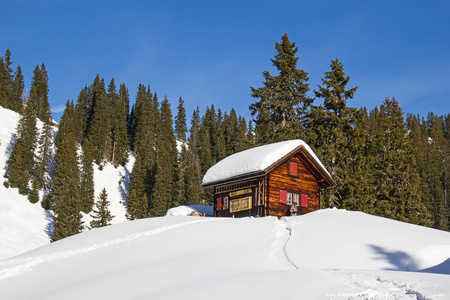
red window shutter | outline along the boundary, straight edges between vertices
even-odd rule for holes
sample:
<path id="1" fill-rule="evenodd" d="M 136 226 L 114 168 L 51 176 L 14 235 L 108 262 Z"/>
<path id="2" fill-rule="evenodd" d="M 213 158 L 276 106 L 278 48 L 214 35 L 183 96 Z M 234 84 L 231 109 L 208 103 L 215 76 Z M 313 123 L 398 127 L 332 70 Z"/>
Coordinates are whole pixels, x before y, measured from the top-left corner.
<path id="1" fill-rule="evenodd" d="M 298 164 L 295 162 L 289 162 L 289 175 L 294 176 L 298 176 Z"/>
<path id="2" fill-rule="evenodd" d="M 280 203 L 282 203 L 286 204 L 287 202 L 287 191 L 285 190 L 280 190 Z"/>
<path id="3" fill-rule="evenodd" d="M 308 198 L 306 194 L 301 194 L 301 207 L 307 207 L 308 205 Z"/>
<path id="4" fill-rule="evenodd" d="M 218 198 L 217 199 L 217 210 L 222 210 L 222 198 L 220 197 Z"/>

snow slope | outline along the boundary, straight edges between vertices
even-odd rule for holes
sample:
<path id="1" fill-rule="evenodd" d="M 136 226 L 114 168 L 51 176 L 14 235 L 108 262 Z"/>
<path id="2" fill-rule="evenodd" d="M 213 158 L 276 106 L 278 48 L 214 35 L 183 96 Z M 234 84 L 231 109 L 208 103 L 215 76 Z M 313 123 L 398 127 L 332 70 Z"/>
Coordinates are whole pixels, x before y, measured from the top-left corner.
<path id="1" fill-rule="evenodd" d="M 50 212 L 47 212 L 42 208 L 40 203 L 33 204 L 28 201 L 26 196 L 20 195 L 17 188 L 7 188 L 0 183 L 0 260 L 11 257 L 50 243 L 50 238 L 52 222 L 52 216 Z M 96 164 L 94 171 L 94 179 L 96 200 L 102 189 L 105 188 L 108 194 L 108 200 L 111 202 L 110 209 L 114 217 L 111 223 L 116 224 L 126 221 L 125 213 L 126 213 L 125 202 L 131 170 L 135 159 L 131 154 L 127 165 L 115 168 L 110 164 L 105 165 L 101 171 Z M 12 149 L 11 143 L 20 117 L 17 113 L 0 106 L 0 168 L 3 176 L 6 162 Z M 84 225 L 89 227 L 89 223 L 92 218 L 88 214 L 83 217 Z M 41 122 L 38 122 L 38 129 L 42 126 Z"/>
<path id="2" fill-rule="evenodd" d="M 126 222 L 124 201 L 134 158 L 130 157 L 130 163 L 123 167 L 104 166 L 103 170 L 95 169 L 95 194 L 99 194 L 102 188 L 106 188 L 111 202 L 111 211 L 115 216 L 112 226 L 93 230 L 50 244 L 48 235 L 51 224 L 51 215 L 43 210 L 39 204 L 32 204 L 15 189 L 0 186 L 0 299 L 272 299 L 276 298 L 297 299 L 450 299 L 450 233 L 373 216 L 362 213 L 327 209 L 300 216 L 278 219 L 273 217 L 232 219 L 224 218 L 207 218 L 183 216 L 195 210 L 204 213 L 208 207 L 181 207 L 171 209 L 165 217 Z M 4 166 L 10 150 L 9 143 L 17 125 L 19 115 L 0 107 L 0 166 Z M 85 226 L 90 222 L 90 216 L 84 215 Z"/>
<path id="3" fill-rule="evenodd" d="M 93 230 L 50 244 L 13 258 L 0 262 L 0 289 L 3 299 L 276 299 L 450 299 L 450 233 L 376 217 L 362 213 L 331 209 L 326 209 L 300 216 L 278 219 L 274 217 L 237 219 L 170 216 L 133 221 Z M 440 272 L 432 271 L 440 265 Z"/>
<path id="4" fill-rule="evenodd" d="M 13 256 L 49 243 L 48 228 L 51 217 L 39 204 L 32 204 L 28 201 L 27 197 L 19 194 L 18 189 L 6 188 L 3 184 L 3 179 L 0 185 L 0 260 L 6 258 Z M 1 142 L 0 149 L 0 172 L 3 177 L 6 162 L 12 149 L 11 142 L 19 120 L 19 114 L 10 110 L 0 107 L 0 138 Z M 42 124 L 38 121 L 38 128 Z"/>

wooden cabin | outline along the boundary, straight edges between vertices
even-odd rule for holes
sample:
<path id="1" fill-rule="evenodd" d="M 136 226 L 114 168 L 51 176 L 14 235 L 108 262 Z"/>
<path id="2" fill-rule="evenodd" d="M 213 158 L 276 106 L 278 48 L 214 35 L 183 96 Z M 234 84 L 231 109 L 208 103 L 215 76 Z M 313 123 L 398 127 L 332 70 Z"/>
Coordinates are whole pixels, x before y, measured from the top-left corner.
<path id="1" fill-rule="evenodd" d="M 257 147 L 233 154 L 214 165 L 206 173 L 203 179 L 202 187 L 214 187 L 214 216 L 223 217 L 271 216 L 278 217 L 303 214 L 320 209 L 320 190 L 332 187 L 336 185 L 331 176 L 308 145 L 303 140 L 290 140 Z"/>

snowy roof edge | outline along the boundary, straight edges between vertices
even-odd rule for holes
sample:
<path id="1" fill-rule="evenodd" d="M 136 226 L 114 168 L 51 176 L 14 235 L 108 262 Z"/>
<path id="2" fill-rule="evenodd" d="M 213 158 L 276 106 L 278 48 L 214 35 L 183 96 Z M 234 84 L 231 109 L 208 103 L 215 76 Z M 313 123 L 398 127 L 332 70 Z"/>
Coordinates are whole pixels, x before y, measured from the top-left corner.
<path id="1" fill-rule="evenodd" d="M 248 149 L 234 154 L 225 158 L 214 165 L 207 171 L 203 178 L 201 186 L 204 187 L 212 186 L 224 182 L 238 181 L 243 178 L 255 177 L 259 177 L 264 175 L 280 162 L 285 160 L 286 158 L 303 149 L 305 155 L 309 156 L 312 164 L 327 180 L 331 186 L 337 185 L 322 163 L 309 146 L 302 140 L 289 140 L 286 141 L 265 145 Z M 227 162 L 235 165 L 243 162 L 238 159 L 243 157 L 248 158 L 257 164 L 255 165 L 246 166 L 249 171 L 237 172 L 234 169 L 233 172 L 226 172 Z M 258 153 L 263 151 L 262 159 L 255 159 L 254 156 L 259 157 Z M 226 171 L 224 172 L 218 172 L 222 174 L 217 175 L 217 170 Z M 275 156 L 270 152 L 276 152 Z M 269 160 L 265 159 L 269 157 Z"/>

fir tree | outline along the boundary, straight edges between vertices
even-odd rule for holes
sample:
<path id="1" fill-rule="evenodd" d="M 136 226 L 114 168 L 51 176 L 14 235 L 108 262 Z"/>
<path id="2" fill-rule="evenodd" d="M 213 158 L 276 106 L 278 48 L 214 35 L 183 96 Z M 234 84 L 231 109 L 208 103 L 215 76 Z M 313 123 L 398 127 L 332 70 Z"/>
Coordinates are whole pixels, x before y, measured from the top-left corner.
<path id="1" fill-rule="evenodd" d="M 185 182 L 186 194 L 187 201 L 189 201 L 189 204 L 193 204 L 200 203 L 200 196 L 202 191 L 200 187 L 201 181 L 201 174 L 200 151 L 201 147 L 200 134 L 200 114 L 198 106 L 194 111 L 192 115 L 191 121 L 190 134 L 188 140 L 188 154 L 190 163 L 188 168 L 186 172 Z"/>
<path id="2" fill-rule="evenodd" d="M 86 136 L 87 132 L 89 115 L 89 110 L 88 106 L 90 94 L 90 89 L 86 85 L 80 92 L 78 96 L 76 104 L 74 110 L 74 117 L 75 115 L 74 122 L 75 120 L 74 129 L 75 135 L 80 145 Z"/>
<path id="3" fill-rule="evenodd" d="M 79 178 L 80 178 L 78 166 L 76 139 L 73 129 L 74 121 L 74 104 L 68 101 L 61 120 L 60 128 L 56 137 L 56 143 L 55 164 L 49 197 L 50 208 L 55 212 L 54 223 L 54 231 L 52 237 L 52 242 L 81 232 L 83 225 L 81 211 L 79 184 Z"/>
<path id="4" fill-rule="evenodd" d="M 186 121 L 186 111 L 184 107 L 184 101 L 180 96 L 179 101 L 179 103 L 177 109 L 177 114 L 175 118 L 175 133 L 176 139 L 184 144 L 186 141 L 187 126 Z"/>
<path id="5" fill-rule="evenodd" d="M 50 111 L 50 106 L 48 102 L 48 77 L 46 69 L 44 64 L 42 64 L 40 69 L 38 65 L 37 65 L 33 73 L 33 75 L 30 92 L 30 100 L 32 104 L 35 109 L 37 117 L 42 121 L 48 123 L 52 121 L 50 116 L 48 115 L 48 111 Z"/>
<path id="6" fill-rule="evenodd" d="M 12 93 L 11 105 L 11 109 L 21 114 L 23 110 L 23 103 L 24 83 L 24 79 L 20 65 L 18 65 L 16 71 L 14 75 L 14 79 Z"/>
<path id="7" fill-rule="evenodd" d="M 13 94 L 14 76 L 12 67 L 11 54 L 10 49 L 6 49 L 4 56 L 0 60 L 0 105 L 9 109 L 13 109 Z"/>
<path id="8" fill-rule="evenodd" d="M 431 226 L 431 217 L 426 208 L 421 201 L 420 180 L 409 137 L 406 133 L 403 117 L 403 113 L 396 100 L 387 98 L 384 103 L 380 106 L 379 117 L 379 129 L 374 133 L 374 137 L 368 148 L 373 159 L 372 169 L 374 173 L 374 192 L 377 200 L 375 214 L 389 218 L 421 225 Z"/>
<path id="9" fill-rule="evenodd" d="M 127 130 L 127 125 L 129 101 L 129 97 L 128 90 L 123 82 L 120 86 L 117 103 L 113 107 L 113 114 L 112 118 L 113 122 L 112 129 L 113 142 L 112 149 L 113 149 L 111 162 L 116 166 L 119 165 L 125 165 L 128 161 L 128 156 L 129 144 Z"/>
<path id="10" fill-rule="evenodd" d="M 50 170 L 50 166 L 53 159 L 53 128 L 50 122 L 47 122 L 43 124 L 42 130 L 39 137 L 38 146 L 38 153 L 37 158 L 35 175 L 37 187 L 41 188 L 46 187 L 50 180 L 50 175 L 49 177 Z M 43 118 L 48 120 L 52 119 L 50 110 L 47 110 L 47 115 Z M 47 108 L 50 109 L 50 107 Z"/>
<path id="11" fill-rule="evenodd" d="M 32 188 L 29 193 L 28 196 L 28 200 L 33 204 L 38 202 L 39 200 L 39 190 L 38 192 L 39 187 L 38 186 L 36 177 L 34 177 L 32 181 Z"/>
<path id="12" fill-rule="evenodd" d="M 66 103 L 64 111 L 62 116 L 61 117 L 57 134 L 55 137 L 55 147 L 58 148 L 66 138 L 68 135 L 72 135 L 77 138 L 75 123 L 75 117 L 76 119 L 75 108 L 73 102 L 68 100 Z"/>
<path id="13" fill-rule="evenodd" d="M 353 158 L 360 157 L 361 150 L 358 146 L 364 143 L 359 139 L 364 135 L 362 132 L 355 130 L 356 118 L 356 109 L 347 107 L 347 101 L 353 97 L 358 87 L 347 89 L 347 85 L 350 81 L 350 77 L 346 75 L 342 64 L 337 59 L 331 61 L 331 71 L 326 72 L 318 91 L 314 91 L 316 97 L 324 99 L 324 105 L 312 109 L 310 116 L 310 138 L 317 153 L 338 185 L 336 189 L 330 191 L 322 196 L 321 198 L 325 200 L 324 206 L 328 207 L 336 205 L 345 207 L 345 201 L 348 197 L 348 185 L 352 179 L 349 172 L 354 166 Z"/>
<path id="14" fill-rule="evenodd" d="M 264 78 L 263 87 L 257 89 L 252 87 L 252 97 L 259 99 L 257 102 L 250 105 L 251 116 L 255 117 L 256 131 L 260 143 L 274 142 L 291 138 L 293 134 L 301 129 L 305 128 L 306 117 L 313 100 L 305 94 L 309 91 L 308 80 L 308 74 L 304 71 L 297 68 L 298 57 L 294 57 L 298 50 L 294 43 L 290 42 L 286 33 L 282 38 L 282 43 L 276 43 L 275 47 L 277 51 L 275 58 L 270 60 L 280 73 L 276 76 L 271 75 L 267 70 L 262 73 Z"/>
<path id="15" fill-rule="evenodd" d="M 81 211 L 88 213 L 90 212 L 94 203 L 94 167 L 93 163 L 94 159 L 94 148 L 89 138 L 86 138 L 82 146 L 81 166 L 80 179 L 80 192 L 79 196 L 80 198 Z"/>
<path id="16" fill-rule="evenodd" d="M 105 188 L 104 187 L 101 193 L 98 198 L 98 200 L 95 204 L 96 209 L 93 210 L 93 214 L 90 215 L 93 219 L 90 223 L 90 227 L 93 228 L 97 228 L 106 226 L 111 225 L 110 223 L 114 216 L 111 213 L 108 207 L 110 203 L 107 198 L 108 196 L 107 192 Z"/>
<path id="17" fill-rule="evenodd" d="M 157 151 L 156 169 L 155 178 L 155 183 L 153 191 L 152 214 L 154 216 L 161 216 L 165 215 L 168 209 L 172 207 L 175 194 L 174 193 L 177 157 L 175 136 L 173 130 L 173 125 L 171 109 L 167 97 L 161 102 L 161 115 L 158 128 Z"/>
<path id="18" fill-rule="evenodd" d="M 108 160 L 108 154 L 111 153 L 109 148 L 111 139 L 111 115 L 110 111 L 111 107 L 106 94 L 104 79 L 97 75 L 92 86 L 90 114 L 92 115 L 88 127 L 88 136 L 91 140 L 95 149 L 95 163 L 100 164 Z M 111 92 L 116 88 L 110 84 L 109 91 Z"/>
<path id="19" fill-rule="evenodd" d="M 17 128 L 16 139 L 12 152 L 7 162 L 9 175 L 10 186 L 19 188 L 19 192 L 22 194 L 28 194 L 30 181 L 33 177 L 35 165 L 35 151 L 37 140 L 36 114 L 31 102 L 28 100 L 24 115 L 20 118 L 19 123 Z"/>
<path id="20" fill-rule="evenodd" d="M 193 165 L 194 171 L 200 174 L 200 116 L 199 107 L 197 107 L 194 111 L 192 115 L 191 122 L 190 133 L 188 141 L 188 145 L 190 150 L 191 158 L 191 164 Z"/>
<path id="21" fill-rule="evenodd" d="M 137 196 L 136 192 L 133 188 L 129 194 L 127 204 L 127 211 L 126 215 L 127 219 L 132 220 L 140 219 L 149 217 L 149 208 L 148 201 L 147 197 L 145 193 L 140 197 Z"/>
<path id="22" fill-rule="evenodd" d="M 131 173 L 129 191 L 134 190 L 136 197 L 140 202 L 145 196 L 145 199 L 151 199 L 155 182 L 157 147 L 158 136 L 157 127 L 160 121 L 158 107 L 159 105 L 157 95 L 152 95 L 149 88 L 144 88 L 146 87 L 140 84 L 136 99 L 134 119 L 134 123 L 135 129 L 132 135 L 134 143 L 134 151 L 136 154 L 136 160 Z M 130 216 L 135 218 L 134 212 L 129 212 Z M 132 195 L 130 191 L 128 201 Z"/>

